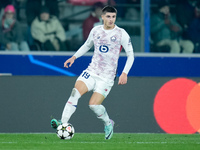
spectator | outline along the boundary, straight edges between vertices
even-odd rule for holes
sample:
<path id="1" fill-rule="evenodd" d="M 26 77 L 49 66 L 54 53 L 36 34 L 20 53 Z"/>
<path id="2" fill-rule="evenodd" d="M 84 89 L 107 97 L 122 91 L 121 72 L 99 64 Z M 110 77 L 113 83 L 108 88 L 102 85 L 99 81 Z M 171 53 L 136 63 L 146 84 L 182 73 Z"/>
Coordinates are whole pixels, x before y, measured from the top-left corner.
<path id="1" fill-rule="evenodd" d="M 22 51 L 29 51 L 29 48 L 27 43 L 24 39 L 22 32 L 22 30 L 21 26 L 17 20 L 15 18 L 15 9 L 13 5 L 7 5 L 5 9 L 4 10 L 4 14 L 1 22 L 0 35 L 0 42 L 6 50 L 17 51 L 21 50 Z"/>
<path id="2" fill-rule="evenodd" d="M 128 7 L 126 8 L 125 19 L 130 20 L 136 21 L 140 20 L 140 8 L 138 7 Z M 128 3 L 129 4 L 133 4 L 131 5 L 135 4 L 139 4 L 138 5 L 140 4 L 140 0 L 129 0 Z"/>
<path id="3" fill-rule="evenodd" d="M 114 0 L 116 4 L 117 13 L 118 19 L 119 20 L 123 19 L 125 16 L 126 10 L 127 12 L 128 7 L 124 7 L 123 5 L 127 5 L 128 4 L 128 0 Z"/>
<path id="4" fill-rule="evenodd" d="M 92 10 L 92 11 L 89 17 L 87 18 L 86 19 L 83 23 L 83 37 L 84 41 L 86 40 L 89 34 L 89 33 L 94 26 L 102 24 L 101 13 L 102 13 L 102 9 L 104 6 L 104 4 L 100 2 L 98 2 L 94 4 Z"/>
<path id="5" fill-rule="evenodd" d="M 26 15 L 28 27 L 28 32 L 27 30 L 28 38 L 28 43 L 32 48 L 32 49 L 36 48 L 34 46 L 34 42 L 33 38 L 31 34 L 30 27 L 34 19 L 38 16 L 39 16 L 40 10 L 41 6 L 45 6 L 44 5 L 48 7 L 51 15 L 53 15 L 57 17 L 59 17 L 58 1 L 56 0 L 27 0 L 26 5 Z"/>
<path id="6" fill-rule="evenodd" d="M 8 5 L 11 4 L 11 0 L 1 0 L 0 3 L 0 19 L 1 21 L 4 11 L 3 13 L 3 9 Z"/>
<path id="7" fill-rule="evenodd" d="M 184 39 L 188 39 L 187 34 L 186 36 L 186 31 L 190 22 L 191 22 L 195 15 L 195 10 L 196 0 L 183 0 L 179 2 L 178 1 L 176 8 L 176 15 L 177 21 L 181 26 L 183 30 L 182 35 L 182 36 Z M 184 11 L 184 16 L 183 13 L 183 9 Z"/>
<path id="8" fill-rule="evenodd" d="M 180 37 L 182 30 L 181 26 L 178 24 L 174 16 L 173 17 L 171 13 L 170 15 L 170 8 L 168 3 L 164 1 L 159 1 L 158 6 L 158 11 L 152 14 L 151 21 L 151 37 L 154 43 L 157 47 L 168 46 L 169 46 L 171 54 L 172 53 L 179 53 L 181 52 L 181 48 L 183 49 L 183 53 L 192 53 L 194 48 L 194 46 L 192 42 L 188 40 L 182 40 Z"/>
<path id="9" fill-rule="evenodd" d="M 127 4 L 134 5 L 136 6 L 127 7 L 123 7 L 124 9 L 123 11 L 125 12 L 125 16 L 124 19 L 128 21 L 133 21 L 135 22 L 140 21 L 141 17 L 140 18 L 141 12 L 140 7 L 138 7 L 140 4 L 140 0 L 128 0 L 127 2 L 129 3 Z M 135 35 L 133 36 L 135 37 L 139 35 L 141 35 L 140 30 L 141 27 L 139 26 L 129 26 L 125 27 L 126 31 L 131 35 Z"/>
<path id="10" fill-rule="evenodd" d="M 195 49 L 194 52 L 196 53 L 200 53 L 200 3 L 199 1 L 195 7 L 194 12 L 194 16 L 190 22 L 188 24 L 188 28 L 186 30 L 186 38 L 190 39 L 194 44 L 195 45 Z"/>
<path id="11" fill-rule="evenodd" d="M 59 51 L 62 50 L 66 50 L 65 42 L 66 38 L 64 29 L 60 22 L 57 18 L 56 16 L 51 16 L 49 10 L 46 6 L 42 6 L 40 10 L 40 12 L 39 16 L 35 18 L 31 26 L 31 32 L 32 36 L 36 42 L 37 43 L 40 45 L 40 50 L 55 50 Z"/>
<path id="12" fill-rule="evenodd" d="M 32 22 L 35 18 L 36 17 L 39 15 L 40 11 L 38 8 L 41 8 L 41 6 L 45 6 L 44 5 L 48 7 L 51 15 L 53 15 L 57 17 L 59 17 L 58 3 L 57 0 L 27 0 L 26 6 L 26 10 L 27 22 L 29 26 L 30 26 Z"/>

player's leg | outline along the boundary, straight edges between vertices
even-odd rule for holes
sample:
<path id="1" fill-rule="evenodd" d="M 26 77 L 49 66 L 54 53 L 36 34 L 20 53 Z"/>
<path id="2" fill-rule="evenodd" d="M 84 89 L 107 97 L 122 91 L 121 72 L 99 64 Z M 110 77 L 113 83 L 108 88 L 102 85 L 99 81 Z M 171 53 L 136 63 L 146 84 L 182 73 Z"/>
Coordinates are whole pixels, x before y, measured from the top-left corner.
<path id="1" fill-rule="evenodd" d="M 65 106 L 62 114 L 62 118 L 61 119 L 62 123 L 67 123 L 72 115 L 75 111 L 78 103 L 79 98 L 84 94 L 89 91 L 93 89 L 95 84 L 95 80 L 91 77 L 89 73 L 85 71 L 83 71 L 83 73 L 79 76 L 77 80 L 70 96 Z"/>
<path id="2" fill-rule="evenodd" d="M 109 125 L 111 123 L 110 120 L 110 119 L 104 106 L 101 104 L 105 98 L 104 97 L 102 94 L 95 92 L 94 92 L 89 102 L 89 106 L 92 111 L 97 115 L 97 118 L 101 119 L 104 123 L 105 126 Z"/>
<path id="3" fill-rule="evenodd" d="M 56 120 L 55 118 L 51 120 L 51 124 L 52 128 L 57 128 L 59 124 L 64 123 L 68 123 L 69 120 L 72 115 L 76 110 L 76 109 L 78 102 L 79 98 L 88 91 L 88 89 L 86 85 L 83 81 L 77 80 L 69 98 L 65 105 L 65 107 L 64 107 L 61 120 Z"/>
<path id="4" fill-rule="evenodd" d="M 111 139 L 113 134 L 114 121 L 110 119 L 108 114 L 105 108 L 101 103 L 103 102 L 104 98 L 105 97 L 101 94 L 96 92 L 94 92 L 90 100 L 89 105 L 90 109 L 96 114 L 97 118 L 103 121 L 104 122 L 105 130 L 104 128 L 105 134 L 105 139 Z"/>
<path id="5" fill-rule="evenodd" d="M 68 123 L 69 120 L 72 115 L 76 110 L 76 109 L 78 102 L 79 98 L 88 91 L 88 89 L 84 82 L 83 81 L 79 81 L 79 80 L 75 83 L 75 87 L 72 90 L 71 94 L 64 108 L 62 115 L 61 122 L 64 123 Z"/>

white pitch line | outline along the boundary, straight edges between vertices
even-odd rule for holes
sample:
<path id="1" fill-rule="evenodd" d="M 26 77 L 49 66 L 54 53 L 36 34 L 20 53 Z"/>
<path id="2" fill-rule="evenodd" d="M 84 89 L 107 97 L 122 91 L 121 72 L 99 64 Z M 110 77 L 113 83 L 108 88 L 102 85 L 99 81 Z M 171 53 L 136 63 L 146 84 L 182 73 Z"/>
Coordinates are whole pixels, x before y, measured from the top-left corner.
<path id="1" fill-rule="evenodd" d="M 0 143 L 5 144 L 14 144 L 15 143 L 15 144 L 19 142 L 1 142 Z"/>

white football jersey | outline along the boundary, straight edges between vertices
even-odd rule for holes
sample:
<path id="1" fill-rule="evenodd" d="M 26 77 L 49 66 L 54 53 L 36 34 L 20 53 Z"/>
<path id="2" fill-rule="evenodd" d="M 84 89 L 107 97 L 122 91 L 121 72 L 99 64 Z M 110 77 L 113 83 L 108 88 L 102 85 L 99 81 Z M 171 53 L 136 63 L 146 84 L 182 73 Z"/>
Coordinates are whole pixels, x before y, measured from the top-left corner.
<path id="1" fill-rule="evenodd" d="M 116 75 L 117 68 L 118 64 L 119 55 L 122 49 L 122 45 L 125 50 L 127 54 L 128 58 L 124 69 L 123 72 L 128 73 L 133 63 L 134 58 L 133 54 L 133 50 L 130 38 L 126 31 L 123 29 L 115 25 L 115 27 L 111 30 L 106 30 L 103 28 L 103 24 L 98 26 L 94 27 L 91 31 L 87 40 L 84 44 L 74 55 L 77 58 L 81 56 L 86 52 L 94 45 L 94 54 L 91 62 L 86 70 L 87 70 L 107 80 L 112 81 L 113 81 Z"/>

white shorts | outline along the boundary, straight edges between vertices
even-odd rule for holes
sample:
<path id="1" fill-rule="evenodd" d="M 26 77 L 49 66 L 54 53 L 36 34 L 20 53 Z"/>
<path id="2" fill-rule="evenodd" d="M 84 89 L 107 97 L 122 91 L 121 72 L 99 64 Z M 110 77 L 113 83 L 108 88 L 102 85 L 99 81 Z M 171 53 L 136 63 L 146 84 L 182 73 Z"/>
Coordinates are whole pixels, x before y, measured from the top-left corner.
<path id="1" fill-rule="evenodd" d="M 106 98 L 110 91 L 114 83 L 114 81 L 112 82 L 106 82 L 105 80 L 98 76 L 86 70 L 84 70 L 81 75 L 77 78 L 77 82 L 79 80 L 84 82 L 86 85 L 88 89 L 88 91 L 94 90 L 92 91 L 95 92 L 102 94 L 105 98 Z"/>

